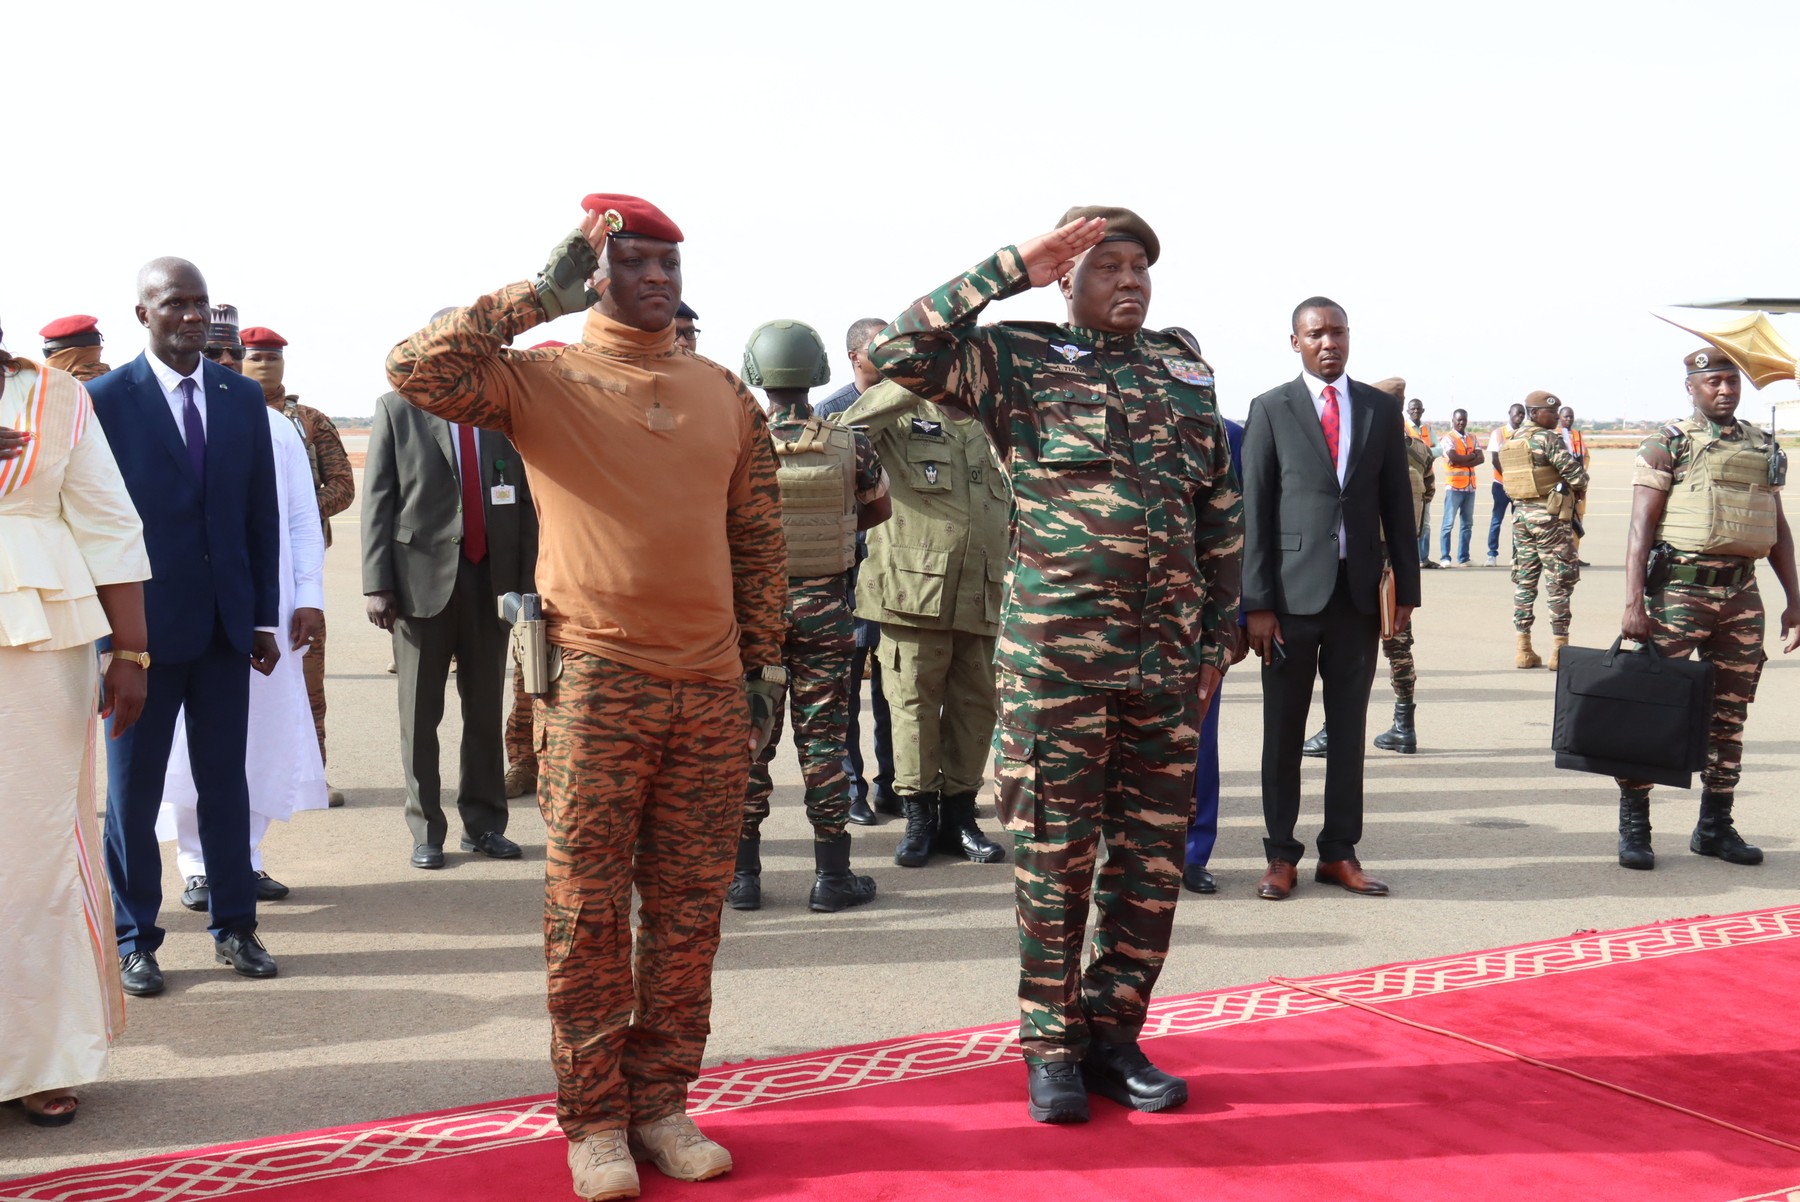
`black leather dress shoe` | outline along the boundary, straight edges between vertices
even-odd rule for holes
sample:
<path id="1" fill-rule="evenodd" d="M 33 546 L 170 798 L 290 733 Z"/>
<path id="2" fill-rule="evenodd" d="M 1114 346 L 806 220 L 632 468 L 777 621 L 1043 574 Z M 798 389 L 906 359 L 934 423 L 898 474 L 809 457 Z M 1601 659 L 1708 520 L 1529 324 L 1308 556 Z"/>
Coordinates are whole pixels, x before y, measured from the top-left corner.
<path id="1" fill-rule="evenodd" d="M 125 992 L 134 996 L 145 997 L 161 994 L 166 986 L 155 955 L 147 951 L 136 951 L 121 958 L 120 964 L 122 985 Z"/>
<path id="2" fill-rule="evenodd" d="M 1035 1121 L 1046 1123 L 1084 1123 L 1089 1121 L 1089 1107 L 1080 1067 L 1073 1062 L 1059 1061 L 1039 1064 L 1027 1063 L 1028 1085 L 1028 1116 Z"/>
<path id="3" fill-rule="evenodd" d="M 277 965 L 254 932 L 231 931 L 215 941 L 215 958 L 218 963 L 228 964 L 240 975 L 255 978 L 270 978 L 277 975 Z"/>
<path id="4" fill-rule="evenodd" d="M 426 844 L 416 844 L 409 863 L 414 867 L 424 869 L 442 869 L 445 863 L 444 854 L 441 846 Z"/>
<path id="5" fill-rule="evenodd" d="M 877 786 L 874 809 L 877 814 L 891 816 L 901 816 L 904 812 L 904 804 L 901 798 L 889 786 Z"/>
<path id="6" fill-rule="evenodd" d="M 185 879 L 185 888 L 180 897 L 180 904 L 189 911 L 204 912 L 209 908 L 210 892 L 206 876 L 190 876 Z"/>
<path id="7" fill-rule="evenodd" d="M 848 822 L 863 826 L 876 826 L 880 820 L 869 805 L 866 796 L 859 796 L 854 798 L 848 812 Z"/>
<path id="8" fill-rule="evenodd" d="M 1152 1065 L 1137 1043 L 1112 1044 L 1096 1042 L 1091 1044 L 1080 1068 L 1087 1090 L 1138 1111 L 1157 1112 L 1183 1104 L 1189 1099 L 1186 1080 L 1164 1072 Z"/>
<path id="9" fill-rule="evenodd" d="M 472 837 L 465 835 L 460 842 L 460 846 L 463 851 L 472 852 L 495 859 L 517 859 L 522 857 L 522 850 L 518 845 L 498 832 L 488 832 Z"/>
<path id="10" fill-rule="evenodd" d="M 1216 880 L 1207 868 L 1197 865 L 1189 865 L 1183 870 L 1182 883 L 1184 888 L 1191 892 L 1201 894 L 1212 894 L 1217 892 Z"/>
<path id="11" fill-rule="evenodd" d="M 291 894 L 289 887 L 271 877 L 266 871 L 258 870 L 255 874 L 255 895 L 258 902 L 282 900 Z"/>

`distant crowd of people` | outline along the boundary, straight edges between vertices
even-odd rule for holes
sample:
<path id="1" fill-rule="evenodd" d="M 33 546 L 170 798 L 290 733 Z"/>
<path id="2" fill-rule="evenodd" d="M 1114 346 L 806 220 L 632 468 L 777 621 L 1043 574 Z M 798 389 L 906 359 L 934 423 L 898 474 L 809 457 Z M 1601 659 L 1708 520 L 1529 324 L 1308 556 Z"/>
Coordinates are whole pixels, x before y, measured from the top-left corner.
<path id="1" fill-rule="evenodd" d="M 453 670 L 463 723 L 455 797 L 462 852 L 513 860 L 506 799 L 535 790 L 547 830 L 544 933 L 557 1105 L 575 1192 L 585 1199 L 636 1197 L 640 1161 L 687 1181 L 729 1172 L 733 1159 L 684 1112 L 705 1049 L 722 906 L 758 910 L 772 757 L 791 722 L 814 840 L 809 909 L 827 914 L 874 901 L 877 882 L 852 867 L 850 826 L 904 820 L 894 863 L 1013 861 L 1026 1110 L 1040 1123 L 1086 1122 L 1091 1094 L 1146 1113 L 1184 1104 L 1188 1082 L 1156 1067 L 1138 1042 L 1183 891 L 1215 893 L 1220 686 L 1252 651 L 1262 672 L 1263 899 L 1282 901 L 1299 888 L 1302 756 L 1326 758 L 1314 882 L 1373 897 L 1391 890 L 1362 866 L 1366 710 L 1380 651 L 1389 657 L 1397 710 L 1377 749 L 1418 750 L 1413 629 L 1441 460 L 1440 567 L 1468 566 L 1479 468 L 1493 472 L 1490 566 L 1509 511 L 1519 668 L 1541 664 L 1530 635 L 1542 582 L 1560 660 L 1590 459 L 1569 407 L 1535 391 L 1480 446 L 1461 409 L 1436 441 L 1403 380 L 1352 380 L 1345 307 L 1313 295 L 1289 315 L 1300 375 L 1257 396 L 1242 426 L 1219 414 L 1213 370 L 1190 331 L 1147 325 L 1157 233 L 1131 209 L 1074 207 L 1049 232 L 997 250 L 899 313 L 856 321 L 845 335 L 852 384 L 814 405 L 833 358 L 814 327 L 784 318 L 757 327 L 735 373 L 697 353 L 697 314 L 681 301 L 681 228 L 641 197 L 595 193 L 540 273 L 439 313 L 390 352 L 361 487 L 362 588 L 369 620 L 392 635 L 412 866 L 442 869 L 449 835 L 437 735 Z M 42 1126 L 67 1123 L 123 1021 L 122 998 L 161 993 L 162 837 L 176 839 L 185 905 L 207 912 L 217 960 L 249 978 L 276 976 L 256 908 L 287 893 L 257 858 L 268 822 L 333 803 L 325 778 L 322 554 L 357 487 L 335 428 L 284 390 L 285 339 L 214 305 L 193 263 L 158 258 L 137 279 L 146 353 L 107 372 L 91 318 L 46 327 L 47 364 L 7 356 L 0 419 L 0 634 L 8 794 L 24 800 L 24 850 L 1 875 L 18 916 L 0 946 L 33 984 L 1 993 L 0 1091 Z M 1764 655 L 1754 563 L 1767 558 L 1786 591 L 1786 650 L 1800 643 L 1800 591 L 1767 434 L 1736 418 L 1739 369 L 1716 350 L 1685 361 L 1693 414 L 1647 440 L 1636 461 L 1623 635 L 1712 659 L 1720 675 L 1694 852 L 1745 865 L 1762 859 L 1731 823 L 1744 717 Z M 1621 778 L 1620 864 L 1651 868 L 1648 783 Z M 1046 285 L 1062 291 L 1068 321 L 981 323 L 989 303 Z M 497 602 L 540 597 L 548 647 L 510 639 Z M 583 311 L 581 340 L 513 348 L 538 325 Z M 109 765 L 103 845 L 93 799 L 96 696 Z M 991 752 L 1001 841 L 976 815 Z M 862 761 L 862 681 L 872 700 L 874 771 Z M 1667 547 L 1672 574 L 1645 580 L 1650 546 Z M 1322 681 L 1326 727 L 1307 738 L 1307 716 Z"/>

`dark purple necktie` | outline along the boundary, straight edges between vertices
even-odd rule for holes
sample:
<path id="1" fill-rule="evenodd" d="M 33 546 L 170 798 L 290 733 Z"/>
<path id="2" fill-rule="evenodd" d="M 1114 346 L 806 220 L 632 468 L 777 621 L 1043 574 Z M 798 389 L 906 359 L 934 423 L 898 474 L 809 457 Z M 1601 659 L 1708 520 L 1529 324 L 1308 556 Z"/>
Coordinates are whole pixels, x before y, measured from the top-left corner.
<path id="1" fill-rule="evenodd" d="M 197 388 L 193 380 L 185 378 L 180 381 L 180 388 L 184 397 L 184 427 L 186 444 L 191 463 L 198 479 L 203 482 L 205 478 L 206 441 L 204 427 L 195 400 Z"/>

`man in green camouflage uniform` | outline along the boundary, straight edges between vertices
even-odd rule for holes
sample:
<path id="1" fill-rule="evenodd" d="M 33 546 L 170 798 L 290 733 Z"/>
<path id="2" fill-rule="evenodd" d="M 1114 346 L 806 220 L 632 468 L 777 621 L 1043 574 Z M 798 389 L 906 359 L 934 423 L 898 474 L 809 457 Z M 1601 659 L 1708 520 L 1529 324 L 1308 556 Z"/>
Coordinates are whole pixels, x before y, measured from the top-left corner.
<path id="1" fill-rule="evenodd" d="M 803 774 L 805 810 L 814 830 L 816 877 L 808 902 L 812 911 L 833 912 L 874 899 L 875 881 L 849 871 L 850 837 L 846 830 L 851 798 L 845 747 L 850 714 L 848 683 L 855 638 L 850 596 L 856 533 L 887 518 L 887 478 L 868 438 L 844 426 L 815 417 L 807 400 L 809 389 L 829 382 L 830 368 L 822 340 L 812 327 L 795 321 L 773 321 L 756 328 L 745 349 L 743 378 L 768 396 L 770 429 L 777 460 L 788 561 L 789 626 L 782 649 L 795 742 Z M 771 740 L 751 767 L 736 866 L 727 901 L 736 910 L 755 910 L 761 907 L 760 829 L 769 812 L 773 784 L 769 768 L 781 739 L 782 717 L 778 711 Z"/>
<path id="2" fill-rule="evenodd" d="M 1793 540 L 1773 477 L 1770 436 L 1736 417 L 1742 383 L 1738 368 L 1720 352 L 1705 347 L 1684 359 L 1694 411 L 1688 418 L 1666 425 L 1642 442 L 1633 471 L 1633 506 L 1627 553 L 1627 601 L 1620 630 L 1624 638 L 1653 642 L 1660 654 L 1684 659 L 1695 651 L 1714 666 L 1713 707 L 1699 818 L 1689 844 L 1693 852 L 1744 865 L 1761 863 L 1763 851 L 1741 839 L 1733 824 L 1734 790 L 1740 776 L 1743 729 L 1764 662 L 1764 607 L 1754 575 L 1757 560 L 1767 557 L 1788 599 L 1779 621 L 1786 653 L 1800 646 L 1800 589 L 1796 580 Z M 1650 783 L 1620 778 L 1619 863 L 1635 870 L 1654 868 L 1649 811 Z M 1654 592 L 1646 581 L 1646 559 L 1656 542 L 1675 549 L 1669 580 Z"/>
<path id="3" fill-rule="evenodd" d="M 1201 713 L 1237 645 L 1243 509 L 1210 379 L 1178 341 L 1144 327 L 1159 242 L 1147 223 L 1124 208 L 1071 209 L 1058 229 L 997 253 L 915 303 L 873 341 L 869 356 L 887 378 L 944 407 L 972 413 L 984 424 L 1011 476 L 1016 508 L 1015 545 L 996 649 L 1000 722 L 996 732 L 1001 818 L 1013 834 L 1020 955 L 1021 1044 L 1028 1070 L 1028 1114 L 1039 1122 L 1085 1122 L 1090 1091 L 1145 1111 L 1184 1103 L 1187 1083 L 1152 1066 L 1136 1042 L 1165 955 L 1179 893 Z M 1068 305 L 1069 323 L 977 324 L 987 303 L 1057 281 Z M 1087 969 L 1080 964 L 1091 894 L 1098 916 Z M 1096 875 L 1097 849 L 1104 838 L 1107 856 Z"/>
<path id="4" fill-rule="evenodd" d="M 1499 453 L 1504 489 L 1514 505 L 1514 619 L 1517 638 L 1516 668 L 1535 668 L 1546 664 L 1533 650 L 1531 637 L 1539 582 L 1542 578 L 1555 641 L 1547 667 L 1557 669 L 1561 647 L 1567 645 L 1572 591 L 1579 577 L 1572 525 L 1577 502 L 1588 486 L 1588 475 L 1582 464 L 1572 456 L 1556 430 L 1561 401 L 1550 393 L 1535 390 L 1525 401 L 1526 421 Z"/>
<path id="5" fill-rule="evenodd" d="M 885 379 L 869 388 L 845 414 L 846 422 L 865 429 L 890 472 L 894 516 L 867 536 L 868 557 L 859 570 L 856 616 L 881 624 L 876 655 L 890 708 L 895 790 L 901 799 L 907 827 L 894 856 L 900 867 L 923 867 L 934 849 L 985 864 L 1004 860 L 1004 851 L 981 831 L 974 816 L 996 717 L 994 652 L 1009 540 L 1010 489 L 985 431 L 971 418 L 947 411 Z"/>

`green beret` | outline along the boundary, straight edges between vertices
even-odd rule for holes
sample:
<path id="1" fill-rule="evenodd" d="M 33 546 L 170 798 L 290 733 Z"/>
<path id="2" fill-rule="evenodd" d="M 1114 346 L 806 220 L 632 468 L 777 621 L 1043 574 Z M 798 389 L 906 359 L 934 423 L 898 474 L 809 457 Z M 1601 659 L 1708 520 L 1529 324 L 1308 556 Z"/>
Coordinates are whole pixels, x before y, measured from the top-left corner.
<path id="1" fill-rule="evenodd" d="M 1105 218 L 1107 225 L 1103 241 L 1133 240 L 1144 247 L 1149 264 L 1154 265 L 1160 255 L 1160 242 L 1152 228 L 1136 213 L 1126 208 L 1088 205 L 1069 208 L 1057 224 L 1058 228 L 1078 220 Z"/>

